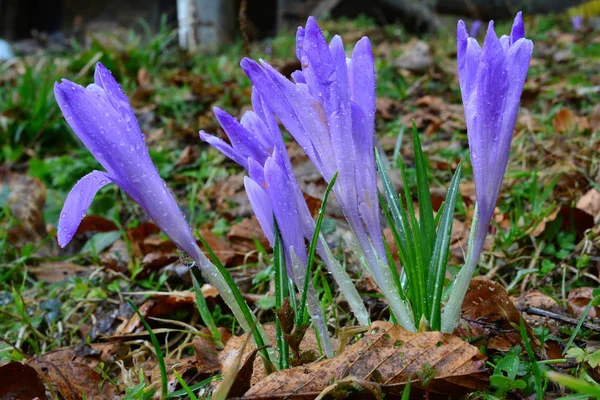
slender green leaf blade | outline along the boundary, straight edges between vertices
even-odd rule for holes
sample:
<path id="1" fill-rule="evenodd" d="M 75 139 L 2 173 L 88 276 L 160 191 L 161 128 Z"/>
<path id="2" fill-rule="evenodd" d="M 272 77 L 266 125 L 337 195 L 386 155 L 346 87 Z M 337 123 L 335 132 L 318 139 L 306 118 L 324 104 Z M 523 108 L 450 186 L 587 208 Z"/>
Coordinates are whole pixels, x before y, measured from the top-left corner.
<path id="1" fill-rule="evenodd" d="M 462 171 L 462 162 L 456 170 L 452 179 L 444 204 L 444 206 L 440 220 L 429 268 L 428 285 L 427 294 L 431 296 L 429 320 L 433 330 L 437 330 L 441 329 L 441 301 L 447 261 L 451 237 L 456 201 L 459 189 L 460 178 Z"/>

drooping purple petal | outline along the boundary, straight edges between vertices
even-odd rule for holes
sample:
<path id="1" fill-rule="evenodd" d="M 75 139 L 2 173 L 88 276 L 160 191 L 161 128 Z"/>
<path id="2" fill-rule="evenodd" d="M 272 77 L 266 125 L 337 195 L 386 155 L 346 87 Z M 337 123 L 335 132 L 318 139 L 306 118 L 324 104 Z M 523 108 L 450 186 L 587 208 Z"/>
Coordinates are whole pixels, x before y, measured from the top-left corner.
<path id="1" fill-rule="evenodd" d="M 221 139 L 209 134 L 202 130 L 199 135 L 201 139 L 220 151 L 229 158 L 247 169 L 247 158 L 245 158 L 238 152 L 234 150 L 232 146 Z"/>
<path id="2" fill-rule="evenodd" d="M 70 242 L 77 230 L 96 194 L 101 188 L 111 182 L 110 177 L 106 173 L 99 171 L 93 171 L 80 179 L 72 189 L 66 199 L 59 219 L 57 232 L 58 242 L 61 247 L 65 247 Z"/>
<path id="3" fill-rule="evenodd" d="M 232 146 L 236 151 L 248 158 L 250 157 L 261 161 L 262 164 L 270 154 L 269 150 L 265 148 L 263 142 L 259 139 L 257 134 L 248 130 L 234 118 L 226 112 L 219 108 L 215 107 L 213 111 L 217 119 L 229 138 Z"/>
<path id="4" fill-rule="evenodd" d="M 196 243 L 189 226 L 185 220 L 174 198 L 159 175 L 150 157 L 141 132 L 126 97 L 113 77 L 102 65 L 98 63 L 94 83 L 85 88 L 68 81 L 55 85 L 55 96 L 66 120 L 84 144 L 107 171 L 110 179 L 135 200 L 173 242 L 197 261 L 204 257 Z M 69 205 L 65 205 L 64 214 Z"/>
<path id="5" fill-rule="evenodd" d="M 263 232 L 267 238 L 271 247 L 275 246 L 274 245 L 273 218 L 273 211 L 270 204 L 269 198 L 264 188 L 249 177 L 244 177 L 244 184 L 247 195 L 251 205 Z"/>

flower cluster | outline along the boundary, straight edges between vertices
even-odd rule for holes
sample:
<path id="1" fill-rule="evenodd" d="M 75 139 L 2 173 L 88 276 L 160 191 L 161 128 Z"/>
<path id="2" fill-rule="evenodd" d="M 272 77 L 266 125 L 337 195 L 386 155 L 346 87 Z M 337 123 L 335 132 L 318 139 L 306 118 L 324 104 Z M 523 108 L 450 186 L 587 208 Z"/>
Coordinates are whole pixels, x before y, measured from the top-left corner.
<path id="1" fill-rule="evenodd" d="M 396 320 L 408 330 L 416 330 L 411 307 L 404 299 L 403 290 L 394 278 L 393 265 L 389 265 L 382 228 L 374 150 L 375 132 L 375 67 L 369 39 L 365 37 L 358 41 L 348 58 L 339 35 L 328 43 L 312 16 L 304 28 L 298 28 L 296 53 L 302 67 L 288 79 L 266 62 L 243 59 L 241 65 L 253 84 L 251 109 L 239 121 L 218 107 L 213 112 L 227 136 L 228 142 L 202 131 L 199 137 L 247 170 L 244 185 L 253 210 L 272 247 L 275 242 L 275 222 L 281 235 L 288 275 L 301 292 L 308 263 L 307 242 L 314 236 L 315 224 L 293 171 L 277 118 L 303 149 L 327 183 L 337 176 L 333 191 L 355 237 L 352 243 L 358 257 L 381 289 Z M 82 178 L 67 196 L 58 225 L 58 242 L 63 247 L 72 239 L 96 193 L 108 183 L 114 183 L 138 203 L 172 241 L 195 261 L 206 277 L 219 291 L 245 330 L 252 330 L 223 275 L 202 253 L 174 198 L 152 162 L 142 134 L 126 97 L 109 71 L 98 63 L 94 83 L 85 88 L 66 80 L 55 86 L 55 96 L 67 122 L 106 171 L 94 171 Z M 510 35 L 498 38 L 490 21 L 483 47 L 468 32 L 462 20 L 458 23 L 457 40 L 458 72 L 465 114 L 477 199 L 477 211 L 465 266 L 457 276 L 442 318 L 442 330 L 449 332 L 454 329 L 465 293 L 480 256 L 505 172 L 522 92 L 534 44 L 525 37 L 522 17 L 520 12 L 516 17 Z M 316 249 L 346 298 L 359 324 L 368 325 L 369 316 L 349 276 L 333 255 L 325 239 L 319 235 Z M 314 324 L 320 334 L 325 354 L 333 354 L 326 323 L 314 290 L 310 284 L 307 305 Z M 475 25 L 470 32 L 474 36 L 478 29 Z M 452 182 L 458 186 L 459 177 Z"/>

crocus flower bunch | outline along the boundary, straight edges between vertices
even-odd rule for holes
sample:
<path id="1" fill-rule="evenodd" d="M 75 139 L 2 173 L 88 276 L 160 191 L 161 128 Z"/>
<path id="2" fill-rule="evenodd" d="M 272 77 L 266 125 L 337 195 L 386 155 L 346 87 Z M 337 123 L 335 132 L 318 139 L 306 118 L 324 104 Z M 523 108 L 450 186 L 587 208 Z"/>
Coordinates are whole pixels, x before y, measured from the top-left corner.
<path id="1" fill-rule="evenodd" d="M 273 114 L 257 90 L 253 89 L 252 97 L 253 111 L 247 111 L 240 122 L 219 108 L 214 108 L 215 116 L 229 138 L 230 144 L 203 131 L 200 134 L 201 138 L 246 169 L 249 173 L 244 182 L 248 197 L 259 222 L 272 247 L 274 247 L 274 237 L 273 216 L 277 222 L 284 244 L 288 274 L 301 291 L 303 287 L 308 257 L 305 240 L 310 241 L 315 229 L 315 224 L 293 172 L 281 132 Z M 361 299 L 347 273 L 333 256 L 326 241 L 321 237 L 318 243 L 317 250 L 325 262 L 329 271 L 340 286 L 359 322 L 364 325 L 368 324 L 368 314 Z M 309 311 L 320 333 L 327 354 L 330 346 L 327 330 L 319 306 L 311 286 L 309 286 L 308 301 Z"/>
<path id="2" fill-rule="evenodd" d="M 404 322 L 407 327 L 414 330 L 410 311 L 401 299 L 388 264 L 382 235 L 374 153 L 375 79 L 374 61 L 369 40 L 365 36 L 356 44 L 351 57 L 347 59 L 341 37 L 335 36 L 328 45 L 314 18 L 310 17 L 305 28 L 299 28 L 297 33 L 296 53 L 303 70 L 292 73 L 292 82 L 263 60 L 259 63 L 249 59 L 242 60 L 241 65 L 260 95 L 303 149 L 327 183 L 338 172 L 338 179 L 333 189 L 337 200 L 357 239 L 359 256 L 384 293 L 397 319 Z"/>
<path id="3" fill-rule="evenodd" d="M 412 310 L 389 264 L 382 229 L 374 151 L 375 103 L 375 73 L 373 56 L 368 38 L 361 38 L 348 58 L 341 39 L 337 35 L 328 44 L 312 16 L 304 28 L 298 28 L 296 53 L 303 67 L 288 79 L 264 61 L 242 60 L 241 65 L 253 84 L 252 111 L 247 111 L 240 121 L 218 108 L 213 111 L 230 142 L 202 132 L 201 138 L 243 167 L 248 174 L 244 181 L 247 194 L 259 222 L 270 243 L 274 247 L 276 222 L 282 238 L 288 275 L 299 288 L 303 287 L 308 260 L 306 244 L 314 234 L 315 224 L 294 174 L 276 117 L 299 144 L 328 183 L 338 175 L 333 191 L 354 234 L 356 254 L 382 291 L 396 320 L 408 330 L 416 331 Z M 55 85 L 55 95 L 66 120 L 107 172 L 93 171 L 78 182 L 67 197 L 59 222 L 58 241 L 63 247 L 71 240 L 97 191 L 112 181 L 140 205 L 174 243 L 194 260 L 206 277 L 219 291 L 246 331 L 253 330 L 219 270 L 204 255 L 197 245 L 190 228 L 151 160 L 141 132 L 126 97 L 108 70 L 98 63 L 94 83 L 85 88 L 68 81 Z M 506 169 L 512 136 L 533 47 L 532 42 L 525 38 L 522 17 L 520 12 L 515 19 L 510 36 L 496 37 L 493 21 L 489 24 L 483 48 L 468 32 L 464 23 L 459 21 L 457 35 L 458 72 L 464 107 L 477 199 L 477 210 L 465 265 L 456 278 L 441 320 L 442 331 L 451 332 L 456 325 L 464 296 L 480 256 Z M 320 235 L 316 248 L 347 300 L 359 323 L 369 324 L 368 314 L 348 275 L 332 254 L 324 238 Z M 327 355 L 333 355 L 325 321 L 313 288 L 309 284 L 308 309 Z M 452 184 L 455 192 L 459 181 L 457 177 Z"/>
<path id="4" fill-rule="evenodd" d="M 510 35 L 498 38 L 494 30 L 493 20 L 489 24 L 482 49 L 474 38 L 470 37 L 462 20 L 458 23 L 457 42 L 458 72 L 466 120 L 471 159 L 475 183 L 477 206 L 477 217 L 473 228 L 465 266 L 457 277 L 442 319 L 442 331 L 451 332 L 458 321 L 462 302 L 481 253 L 506 169 L 513 132 L 518 114 L 520 100 L 533 49 L 533 42 L 525 37 L 525 31 L 520 11 L 514 21 Z"/>

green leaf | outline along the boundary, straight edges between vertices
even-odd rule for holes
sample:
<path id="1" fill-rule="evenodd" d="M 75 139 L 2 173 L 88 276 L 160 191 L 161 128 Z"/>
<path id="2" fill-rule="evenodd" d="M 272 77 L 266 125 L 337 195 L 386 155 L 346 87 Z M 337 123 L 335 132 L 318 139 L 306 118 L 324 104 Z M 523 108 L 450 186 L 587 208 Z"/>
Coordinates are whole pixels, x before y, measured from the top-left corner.
<path id="1" fill-rule="evenodd" d="M 107 232 L 96 233 L 86 242 L 81 251 L 81 253 L 92 254 L 98 254 L 110 246 L 115 242 L 121 237 L 121 231 L 111 231 Z"/>
<path id="2" fill-rule="evenodd" d="M 284 249 L 278 225 L 273 215 L 274 225 L 274 240 L 273 259 L 275 274 L 275 308 L 281 311 L 284 299 L 290 295 L 289 285 L 289 280 L 287 275 L 286 264 Z M 280 370 L 289 368 L 289 345 L 285 340 L 278 315 L 276 313 L 276 331 L 278 351 L 279 358 L 278 358 Z"/>
<path id="3" fill-rule="evenodd" d="M 577 392 L 591 396 L 597 399 L 600 399 L 600 385 L 596 384 L 592 384 L 580 379 L 567 375 L 552 372 L 547 373 L 548 378 L 568 388 Z"/>
<path id="4" fill-rule="evenodd" d="M 216 344 L 221 347 L 225 347 L 224 346 L 220 332 L 211 314 L 205 299 L 198 281 L 192 273 L 192 280 L 195 292 L 196 304 L 200 315 L 205 325 L 209 330 Z"/>
<path id="5" fill-rule="evenodd" d="M 430 259 L 436 236 L 433 209 L 431 199 L 430 188 L 427 173 L 428 165 L 427 160 L 423 152 L 415 122 L 413 120 L 413 135 L 415 162 L 417 182 L 417 192 L 419 207 L 419 212 L 421 233 L 421 237 L 426 245 L 423 245 L 423 255 L 425 264 L 429 264 Z"/>
<path id="6" fill-rule="evenodd" d="M 462 163 L 460 163 L 457 168 L 452 179 L 444 204 L 445 204 L 440 221 L 436 239 L 433 250 L 427 280 L 429 284 L 427 292 L 430 297 L 429 305 L 430 307 L 429 321 L 433 330 L 441 330 L 441 309 L 442 295 L 446 271 L 447 262 L 452 230 L 456 201 L 459 190 L 459 186 L 462 170 Z"/>
<path id="7" fill-rule="evenodd" d="M 134 310 L 140 319 L 146 330 L 147 330 L 154 348 L 159 366 L 161 378 L 161 388 L 162 398 L 168 398 L 169 394 L 168 389 L 168 379 L 166 370 L 166 366 L 163 354 L 159 343 L 154 333 L 151 328 L 146 321 L 138 308 L 134 304 L 131 300 L 127 299 L 127 301 Z"/>
<path id="8" fill-rule="evenodd" d="M 298 320 L 300 324 L 304 323 L 304 312 L 306 308 L 306 303 L 307 299 L 309 282 L 311 281 L 310 276 L 315 255 L 320 229 L 324 216 L 328 197 L 337 179 L 338 173 L 337 170 L 331 179 L 325 191 L 321 205 L 318 211 L 318 215 L 313 236 L 310 243 L 306 273 L 302 295 L 301 306 L 299 310 L 299 316 Z"/>
<path id="9" fill-rule="evenodd" d="M 400 196 L 396 193 L 380 153 L 376 149 L 375 156 L 377 165 L 384 189 L 385 199 L 380 195 L 380 202 L 385 216 L 393 236 L 398 248 L 400 260 L 403 266 L 403 270 L 406 275 L 408 282 L 408 296 L 416 314 L 417 309 L 414 304 L 416 301 L 420 306 L 420 282 L 416 254 L 418 251 L 415 244 L 418 240 L 418 230 L 413 236 L 413 231 L 406 215 L 404 205 Z M 400 163 L 401 170 L 405 187 L 405 192 L 412 209 L 412 199 L 410 199 L 410 194 L 406 194 L 407 188 L 407 182 L 402 163 Z M 399 287 L 398 290 L 404 298 L 403 290 Z"/>

